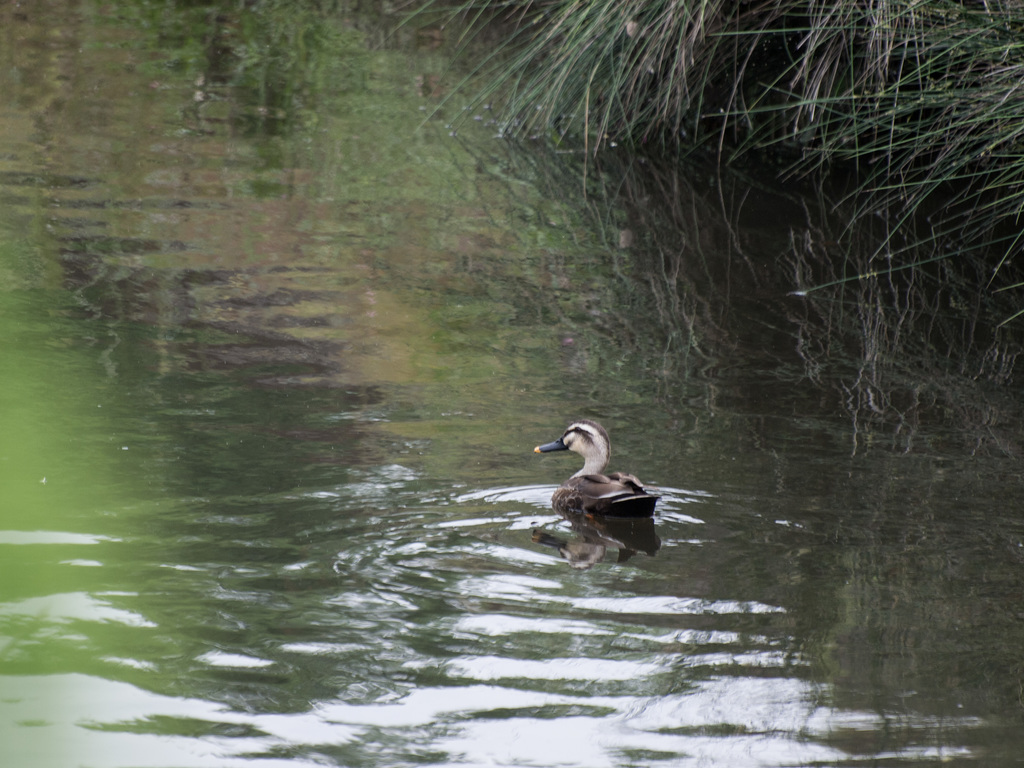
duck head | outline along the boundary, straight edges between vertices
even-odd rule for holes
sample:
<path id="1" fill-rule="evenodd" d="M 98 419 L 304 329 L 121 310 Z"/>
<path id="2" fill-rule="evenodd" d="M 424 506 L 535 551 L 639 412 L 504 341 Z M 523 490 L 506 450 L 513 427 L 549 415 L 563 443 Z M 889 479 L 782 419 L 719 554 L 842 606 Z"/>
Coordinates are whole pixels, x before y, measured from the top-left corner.
<path id="1" fill-rule="evenodd" d="M 553 442 L 538 446 L 534 449 L 535 453 L 569 450 L 580 454 L 585 460 L 584 467 L 572 477 L 602 473 L 609 461 L 611 452 L 609 435 L 600 424 L 582 418 L 570 424 L 560 438 Z"/>

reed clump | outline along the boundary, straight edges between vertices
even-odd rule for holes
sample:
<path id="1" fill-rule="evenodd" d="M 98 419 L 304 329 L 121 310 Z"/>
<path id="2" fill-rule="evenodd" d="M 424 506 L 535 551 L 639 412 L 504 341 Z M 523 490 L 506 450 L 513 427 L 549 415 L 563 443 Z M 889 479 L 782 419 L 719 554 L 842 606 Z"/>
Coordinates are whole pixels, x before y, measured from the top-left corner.
<path id="1" fill-rule="evenodd" d="M 1024 0 L 497 0 L 468 0 L 456 11 L 473 20 L 498 16 L 510 27 L 504 41 L 481 66 L 487 85 L 474 94 L 487 102 L 501 95 L 508 134 L 580 139 L 589 151 L 615 141 L 638 147 L 709 150 L 725 161 L 750 152 L 771 156 L 795 173 L 850 168 L 858 173 L 865 212 L 885 207 L 896 223 L 918 213 L 944 211 L 933 235 L 954 250 L 995 245 L 1004 259 L 1023 247 L 1018 221 L 1024 200 Z"/>

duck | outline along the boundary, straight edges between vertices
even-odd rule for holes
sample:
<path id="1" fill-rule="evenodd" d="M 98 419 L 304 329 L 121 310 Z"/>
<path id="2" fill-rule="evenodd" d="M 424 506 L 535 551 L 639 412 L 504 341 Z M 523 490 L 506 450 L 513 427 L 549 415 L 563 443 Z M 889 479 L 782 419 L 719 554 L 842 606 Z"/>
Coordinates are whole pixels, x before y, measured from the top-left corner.
<path id="1" fill-rule="evenodd" d="M 552 442 L 535 447 L 534 452 L 541 453 L 568 450 L 578 453 L 584 458 L 584 467 L 561 484 L 552 497 L 552 507 L 562 514 L 582 513 L 594 515 L 648 517 L 653 515 L 658 496 L 648 493 L 638 478 L 631 474 L 618 472 L 603 474 L 611 456 L 611 443 L 607 431 L 597 422 L 586 419 L 571 422 L 561 437 Z"/>

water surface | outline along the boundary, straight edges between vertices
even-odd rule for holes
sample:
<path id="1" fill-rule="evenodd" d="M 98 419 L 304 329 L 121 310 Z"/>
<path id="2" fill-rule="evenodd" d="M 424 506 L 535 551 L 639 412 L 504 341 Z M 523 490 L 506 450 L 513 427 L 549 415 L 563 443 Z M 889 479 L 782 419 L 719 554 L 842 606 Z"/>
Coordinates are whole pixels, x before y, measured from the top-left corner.
<path id="1" fill-rule="evenodd" d="M 593 163 L 543 144 L 510 148 L 486 111 L 455 124 L 449 34 L 423 21 L 392 35 L 396 18 L 355 10 L 319 17 L 267 7 L 53 4 L 0 11 L 0 337 L 3 341 L 0 544 L 0 740 L 17 766 L 505 765 L 510 766 L 1016 764 L 1021 750 L 1021 394 L 1013 374 L 1019 342 L 1001 307 L 969 300 L 962 283 L 941 272 L 795 296 L 880 241 L 867 225 L 840 247 L 844 212 L 815 194 L 753 176 L 660 166 L 613 154 Z M 651 525 L 572 524 L 550 510 L 550 491 L 578 467 L 573 456 L 532 454 L 578 415 L 602 420 L 614 439 L 613 467 L 635 472 L 664 495 Z"/>

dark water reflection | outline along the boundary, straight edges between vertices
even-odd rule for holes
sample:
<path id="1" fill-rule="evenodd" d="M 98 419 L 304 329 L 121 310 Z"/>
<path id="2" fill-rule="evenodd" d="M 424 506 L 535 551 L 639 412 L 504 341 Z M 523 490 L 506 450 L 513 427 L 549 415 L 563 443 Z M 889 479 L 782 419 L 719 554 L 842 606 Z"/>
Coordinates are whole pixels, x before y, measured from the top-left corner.
<path id="1" fill-rule="evenodd" d="M 271 11 L 140 5 L 128 9 L 47 7 L 46 13 L 3 11 L 0 167 L 0 332 L 4 345 L 0 552 L 0 744 L 18 766 L 625 765 L 1016 764 L 1021 746 L 1021 566 L 1020 391 L 1013 374 L 1020 341 L 995 301 L 970 301 L 966 266 L 795 297 L 789 293 L 862 268 L 881 235 L 866 223 L 845 241 L 826 199 L 752 178 L 659 168 L 612 157 L 590 164 L 586 191 L 572 156 L 493 142 L 485 114 L 455 141 L 442 121 L 421 122 L 448 63 L 436 28 L 383 36 L 394 20 L 353 9 L 339 22 L 293 14 L 278 27 Z M 651 526 L 563 519 L 549 508 L 550 491 L 574 469 L 530 449 L 576 415 L 602 419 L 616 444 L 612 468 L 636 472 L 664 496 Z M 275 35 L 312 24 L 308 70 Z M 252 50 L 274 53 L 280 66 L 260 71 Z"/>

